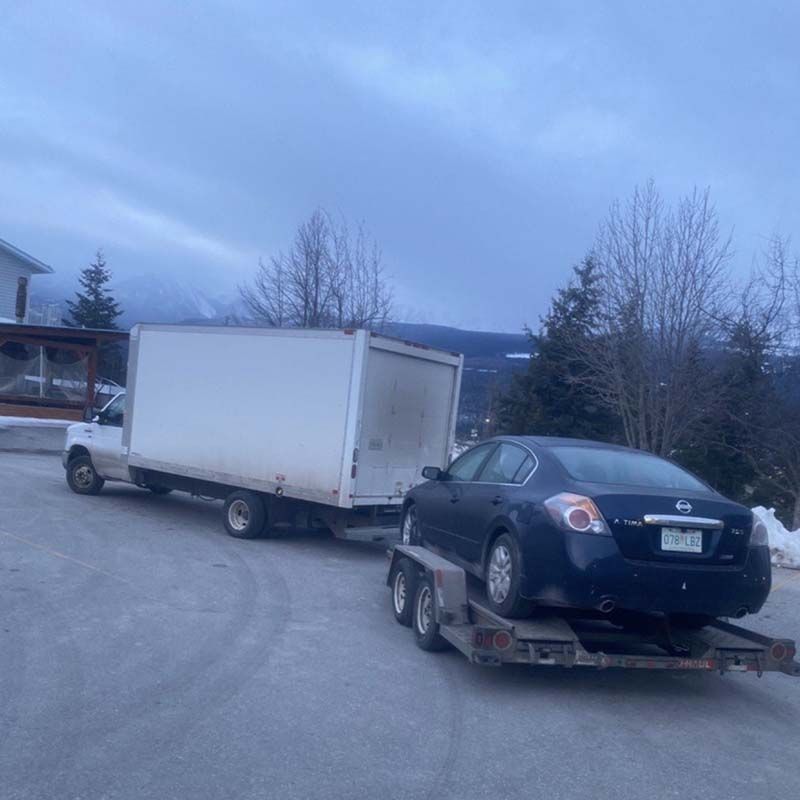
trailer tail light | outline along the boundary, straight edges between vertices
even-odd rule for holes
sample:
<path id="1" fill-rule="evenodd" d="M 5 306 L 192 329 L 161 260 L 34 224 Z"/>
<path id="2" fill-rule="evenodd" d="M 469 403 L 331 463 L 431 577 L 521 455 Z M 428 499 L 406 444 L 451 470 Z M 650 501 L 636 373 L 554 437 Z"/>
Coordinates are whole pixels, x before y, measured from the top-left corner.
<path id="1" fill-rule="evenodd" d="M 794 654 L 794 648 L 783 642 L 778 641 L 773 643 L 770 648 L 770 657 L 775 661 L 779 662 L 793 658 Z"/>
<path id="2" fill-rule="evenodd" d="M 507 631 L 502 629 L 498 630 L 478 627 L 474 629 L 472 637 L 472 644 L 476 649 L 485 650 L 499 650 L 504 652 L 511 649 L 514 643 L 513 636 Z"/>
<path id="3" fill-rule="evenodd" d="M 357 464 L 353 463 L 351 467 L 351 479 L 355 479 L 357 475 Z"/>
<path id="4" fill-rule="evenodd" d="M 558 526 L 565 531 L 610 536 L 611 532 L 595 503 L 591 498 L 571 493 L 561 493 L 544 501 L 544 505 L 549 515 Z"/>

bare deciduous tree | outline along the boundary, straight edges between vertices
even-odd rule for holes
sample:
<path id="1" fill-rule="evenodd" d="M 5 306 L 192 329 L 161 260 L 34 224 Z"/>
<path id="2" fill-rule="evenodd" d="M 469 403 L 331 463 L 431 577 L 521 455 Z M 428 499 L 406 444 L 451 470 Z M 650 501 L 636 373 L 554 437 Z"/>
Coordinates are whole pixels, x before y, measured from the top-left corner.
<path id="1" fill-rule="evenodd" d="M 705 348 L 718 331 L 717 319 L 726 298 L 727 263 L 730 256 L 730 239 L 720 234 L 717 216 L 707 191 L 692 194 L 680 200 L 674 209 L 667 208 L 652 181 L 635 190 L 627 205 L 614 204 L 597 238 L 592 256 L 599 267 L 603 309 L 598 337 L 578 342 L 582 351 L 574 354 L 585 366 L 580 379 L 621 420 L 628 445 L 669 456 L 678 441 L 709 412 L 709 404 L 714 402 L 714 373 L 705 362 Z"/>
<path id="2" fill-rule="evenodd" d="M 318 209 L 299 227 L 291 248 L 272 257 L 268 263 L 260 262 L 253 284 L 240 287 L 241 296 L 250 313 L 260 321 L 274 327 L 322 328 L 329 327 L 361 327 L 379 329 L 388 321 L 392 306 L 392 294 L 383 265 L 379 246 L 367 234 L 362 224 L 353 236 L 345 220 L 337 222 L 325 211 Z"/>

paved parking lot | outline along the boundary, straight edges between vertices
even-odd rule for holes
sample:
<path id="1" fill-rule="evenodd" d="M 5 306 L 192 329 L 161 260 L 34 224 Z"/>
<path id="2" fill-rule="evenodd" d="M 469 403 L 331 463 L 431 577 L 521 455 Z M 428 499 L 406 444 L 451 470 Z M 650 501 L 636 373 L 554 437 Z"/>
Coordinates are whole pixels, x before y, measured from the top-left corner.
<path id="1" fill-rule="evenodd" d="M 0 795 L 3 799 L 132 798 L 418 798 L 541 797 L 644 798 L 690 797 L 748 799 L 800 796 L 800 680 L 778 675 L 673 674 L 476 668 L 455 653 L 427 654 L 415 648 L 410 631 L 392 622 L 382 548 L 310 536 L 240 543 L 223 534 L 219 505 L 176 495 L 157 497 L 135 488 L 109 485 L 99 497 L 78 497 L 67 489 L 57 456 L 0 451 Z M 778 571 L 770 603 L 754 625 L 765 631 L 800 638 L 800 572 Z"/>

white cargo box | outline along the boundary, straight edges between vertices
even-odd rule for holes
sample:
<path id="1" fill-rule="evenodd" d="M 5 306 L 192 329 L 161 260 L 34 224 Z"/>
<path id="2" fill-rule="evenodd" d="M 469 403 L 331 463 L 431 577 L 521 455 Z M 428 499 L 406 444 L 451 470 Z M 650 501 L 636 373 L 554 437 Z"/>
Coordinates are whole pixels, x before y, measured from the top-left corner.
<path id="1" fill-rule="evenodd" d="M 398 504 L 407 490 L 420 480 L 423 465 L 446 466 L 453 441 L 463 356 L 358 330 L 300 330 L 139 324 L 131 330 L 128 376 L 128 403 L 123 434 L 123 452 L 132 466 L 341 507 Z"/>

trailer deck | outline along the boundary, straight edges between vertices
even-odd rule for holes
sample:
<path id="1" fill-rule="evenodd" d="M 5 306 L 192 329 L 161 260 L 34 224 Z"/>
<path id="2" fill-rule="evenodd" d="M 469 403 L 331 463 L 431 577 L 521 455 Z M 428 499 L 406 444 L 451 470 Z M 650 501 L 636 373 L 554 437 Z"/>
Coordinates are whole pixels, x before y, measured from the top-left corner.
<path id="1" fill-rule="evenodd" d="M 423 547 L 398 545 L 391 551 L 387 583 L 392 587 L 395 618 L 413 627 L 417 643 L 424 649 L 439 649 L 446 641 L 474 663 L 490 666 L 512 663 L 542 666 L 720 671 L 724 672 L 780 672 L 800 678 L 800 663 L 794 660 L 797 648 L 791 639 L 768 637 L 727 622 L 715 621 L 701 629 L 677 628 L 656 617 L 630 631 L 602 618 L 579 616 L 577 612 L 544 610 L 527 619 L 508 619 L 491 612 L 469 588 L 465 570 Z M 425 616 L 421 604 L 425 602 L 423 584 L 428 587 L 432 607 L 428 622 L 435 627 L 423 632 Z"/>

